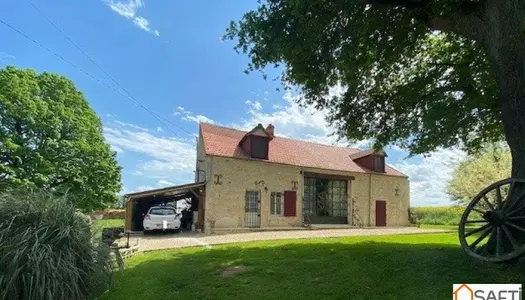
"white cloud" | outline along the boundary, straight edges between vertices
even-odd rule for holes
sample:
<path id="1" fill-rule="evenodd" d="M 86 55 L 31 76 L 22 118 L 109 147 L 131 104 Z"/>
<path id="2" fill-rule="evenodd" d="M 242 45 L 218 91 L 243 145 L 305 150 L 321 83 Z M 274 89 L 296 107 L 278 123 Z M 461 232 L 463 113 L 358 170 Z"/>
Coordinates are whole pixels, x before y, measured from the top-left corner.
<path id="1" fill-rule="evenodd" d="M 158 127 L 156 128 L 157 132 L 163 132 L 163 129 L 160 127 Z"/>
<path id="2" fill-rule="evenodd" d="M 446 205 L 451 204 L 450 198 L 446 193 L 446 187 L 448 180 L 450 180 L 455 166 L 462 160 L 466 158 L 466 153 L 456 149 L 440 149 L 431 153 L 426 157 L 421 157 L 406 160 L 394 165 L 395 168 L 409 176 L 410 182 L 411 206 L 423 206 Z"/>
<path id="3" fill-rule="evenodd" d="M 0 52 L 0 62 L 2 63 L 6 63 L 6 64 L 11 61 L 16 59 L 16 57 L 12 55 L 5 52 Z"/>
<path id="4" fill-rule="evenodd" d="M 182 115 L 182 120 L 194 122 L 199 123 L 199 122 L 203 122 L 213 124 L 217 123 L 216 122 L 210 118 L 200 114 L 196 114 L 190 111 L 185 110 L 184 108 L 179 106 L 178 108 L 181 112 L 175 112 L 174 115 Z"/>
<path id="5" fill-rule="evenodd" d="M 169 137 L 160 137 L 138 126 L 133 127 L 126 123 L 122 124 L 114 122 L 104 128 L 104 134 L 106 139 L 113 147 L 117 147 L 129 153 L 133 153 L 140 156 L 141 160 L 137 160 L 134 171 L 131 174 L 154 179 L 160 179 L 176 181 L 175 184 L 185 183 L 193 181 L 193 171 L 195 167 L 195 141 L 191 139 L 184 139 Z"/>
<path id="6" fill-rule="evenodd" d="M 117 153 L 121 153 L 125 152 L 119 147 L 114 145 L 111 145 L 111 150 L 117 152 Z"/>
<path id="7" fill-rule="evenodd" d="M 143 17 L 135 17 L 133 20 L 134 24 L 138 26 L 140 28 L 148 32 L 151 30 L 150 25 L 148 20 Z"/>
<path id="8" fill-rule="evenodd" d="M 158 188 L 156 187 L 146 185 L 142 186 L 140 186 L 135 189 L 133 189 L 129 191 L 125 192 L 128 193 L 138 192 L 152 190 Z"/>
<path id="9" fill-rule="evenodd" d="M 163 180 L 159 180 L 157 184 L 160 186 L 173 186 L 176 184 L 170 181 L 164 180 Z"/>
<path id="10" fill-rule="evenodd" d="M 184 107 L 180 106 L 178 106 L 177 109 L 181 111 L 184 111 L 185 110 Z"/>
<path id="11" fill-rule="evenodd" d="M 144 1 L 140 0 L 117 1 L 113 0 L 105 0 L 106 4 L 115 12 L 120 15 L 130 20 L 138 27 L 147 32 L 151 32 L 156 36 L 160 36 L 160 32 L 156 29 L 152 31 L 152 29 L 150 26 L 150 21 L 142 16 L 137 15 L 138 10 L 144 7 Z"/>
<path id="12" fill-rule="evenodd" d="M 122 126 L 129 127 L 135 129 L 137 129 L 143 131 L 149 131 L 149 129 L 139 126 L 129 123 L 124 122 L 117 120 L 114 121 L 114 122 Z"/>
<path id="13" fill-rule="evenodd" d="M 233 127 L 244 130 L 250 130 L 259 123 L 264 125 L 273 124 L 275 127 L 275 134 L 279 136 L 299 139 L 314 142 L 332 145 L 349 146 L 360 148 L 366 148 L 368 145 L 368 141 L 358 141 L 351 143 L 344 138 L 339 140 L 337 136 L 332 134 L 337 130 L 326 121 L 327 112 L 318 110 L 312 106 L 304 107 L 297 103 L 300 96 L 287 93 L 283 98 L 285 104 L 275 104 L 271 105 L 272 110 L 269 112 L 265 112 L 262 103 L 256 100 L 247 100 L 244 102 L 248 107 L 247 113 L 248 118 L 240 120 L 240 122 L 231 124 Z M 340 91 L 338 89 L 331 91 L 331 95 Z"/>

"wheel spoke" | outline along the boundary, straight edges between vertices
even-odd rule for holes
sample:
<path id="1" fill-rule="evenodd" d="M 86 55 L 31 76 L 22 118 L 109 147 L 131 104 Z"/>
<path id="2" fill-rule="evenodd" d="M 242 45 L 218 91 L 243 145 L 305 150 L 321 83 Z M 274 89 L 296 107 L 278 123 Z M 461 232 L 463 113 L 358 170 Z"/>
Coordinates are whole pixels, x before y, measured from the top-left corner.
<path id="1" fill-rule="evenodd" d="M 500 235 L 501 230 L 499 226 L 497 227 L 496 228 L 496 256 L 500 256 L 500 237 L 501 233 Z"/>
<path id="2" fill-rule="evenodd" d="M 502 228 L 507 237 L 511 243 L 514 249 L 515 250 L 519 248 L 519 247 L 516 241 L 512 235 L 510 231 L 507 227 L 508 226 L 502 225 Z"/>
<path id="3" fill-rule="evenodd" d="M 510 193 L 508 198 L 509 198 L 505 204 L 506 204 L 503 211 L 505 212 L 513 208 L 515 204 L 515 203 L 519 203 L 521 199 L 525 196 L 525 187 L 522 192 L 517 197 L 513 198 L 512 199 Z"/>
<path id="4" fill-rule="evenodd" d="M 497 186 L 496 189 L 496 194 L 497 208 L 500 209 L 502 208 L 502 198 L 500 186 Z"/>
<path id="5" fill-rule="evenodd" d="M 525 228 L 522 227 L 514 224 L 507 221 L 505 221 L 505 224 L 514 228 L 522 232 L 525 232 Z"/>
<path id="6" fill-rule="evenodd" d="M 511 211 L 512 212 L 507 213 L 508 216 L 511 216 L 518 212 L 519 212 L 525 209 L 525 204 L 520 207 Z"/>
<path id="7" fill-rule="evenodd" d="M 475 233 L 479 232 L 488 228 L 492 226 L 491 224 L 485 224 L 484 226 L 480 227 L 469 232 L 465 233 L 465 238 Z"/>
<path id="8" fill-rule="evenodd" d="M 469 247 L 472 249 L 477 245 L 484 239 L 489 235 L 492 230 L 491 229 L 487 229 L 484 233 L 480 235 L 480 237 L 472 243 Z M 490 228 L 491 227 L 493 226 L 489 224 Z"/>
<path id="9" fill-rule="evenodd" d="M 484 214 L 486 212 L 475 208 L 472 208 L 472 210 L 481 214 Z"/>
<path id="10" fill-rule="evenodd" d="M 483 197 L 483 198 L 485 201 L 489 206 L 492 211 L 495 211 L 496 210 L 492 203 L 490 202 L 486 196 L 485 194 Z"/>
<path id="11" fill-rule="evenodd" d="M 468 220 L 463 223 L 486 223 L 490 221 L 487 220 Z"/>
<path id="12" fill-rule="evenodd" d="M 515 217 L 509 217 L 506 219 L 511 220 L 518 220 L 525 219 L 525 216 L 517 216 Z"/>
<path id="13" fill-rule="evenodd" d="M 511 199 L 511 196 L 514 190 L 515 186 L 515 181 L 513 181 L 510 186 L 509 190 L 506 197 L 505 198 L 504 202 L 501 208 L 502 211 L 504 211 L 504 210 L 508 204 Z"/>

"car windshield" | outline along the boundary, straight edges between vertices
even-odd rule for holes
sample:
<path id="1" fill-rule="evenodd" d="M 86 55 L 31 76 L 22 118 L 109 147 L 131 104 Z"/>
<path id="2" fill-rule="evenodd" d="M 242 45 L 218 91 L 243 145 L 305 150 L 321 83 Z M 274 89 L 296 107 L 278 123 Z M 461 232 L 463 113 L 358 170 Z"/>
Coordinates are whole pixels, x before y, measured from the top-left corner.
<path id="1" fill-rule="evenodd" d="M 168 208 L 153 208 L 150 210 L 150 214 L 155 215 L 174 215 L 175 213 L 176 212 L 172 209 Z"/>

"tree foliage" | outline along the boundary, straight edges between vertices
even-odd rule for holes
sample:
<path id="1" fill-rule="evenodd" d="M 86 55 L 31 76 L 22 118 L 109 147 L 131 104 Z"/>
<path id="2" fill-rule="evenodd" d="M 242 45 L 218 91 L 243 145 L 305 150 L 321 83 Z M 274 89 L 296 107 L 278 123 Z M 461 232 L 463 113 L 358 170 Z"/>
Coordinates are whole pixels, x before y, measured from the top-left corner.
<path id="1" fill-rule="evenodd" d="M 246 13 L 239 22 L 232 22 L 225 35 L 227 39 L 238 39 L 235 49 L 248 54 L 251 60 L 247 71 L 262 70 L 268 66 L 285 67 L 281 79 L 287 86 L 300 86 L 304 95 L 304 103 L 331 111 L 327 120 L 336 126 L 340 135 L 353 139 L 375 139 L 377 146 L 396 144 L 409 150 L 411 154 L 422 154 L 440 147 L 460 146 L 469 152 L 476 152 L 484 144 L 502 140 L 504 131 L 501 121 L 501 108 L 498 99 L 498 85 L 481 41 L 482 1 L 418 0 L 395 1 L 379 0 L 343 0 L 339 1 L 321 0 L 302 1 L 294 0 L 261 0 L 258 9 Z M 330 87 L 343 86 L 343 92 L 337 95 L 329 94 Z"/>
<path id="2" fill-rule="evenodd" d="M 488 186 L 497 181 L 510 177 L 511 171 L 511 155 L 508 147 L 501 145 L 493 145 L 486 148 L 479 153 L 472 155 L 465 160 L 458 164 L 454 171 L 452 178 L 448 183 L 447 190 L 448 194 L 452 196 L 453 200 L 463 204 L 470 202 L 479 192 Z"/>
<path id="3" fill-rule="evenodd" d="M 121 170 L 116 161 L 115 154 L 104 140 L 101 121 L 89 106 L 82 93 L 78 91 L 72 82 L 64 77 L 46 72 L 38 74 L 33 70 L 8 67 L 0 71 L 0 185 L 4 188 L 15 188 L 20 186 L 45 188 L 62 193 L 66 191 L 72 195 L 77 207 L 86 210 L 100 209 L 117 201 L 116 193 L 121 189 Z"/>

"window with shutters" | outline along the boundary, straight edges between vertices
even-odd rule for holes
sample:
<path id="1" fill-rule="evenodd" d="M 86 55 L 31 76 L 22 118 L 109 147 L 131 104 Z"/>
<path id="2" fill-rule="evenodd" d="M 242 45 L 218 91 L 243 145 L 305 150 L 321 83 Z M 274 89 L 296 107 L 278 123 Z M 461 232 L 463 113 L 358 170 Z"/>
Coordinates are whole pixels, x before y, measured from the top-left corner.
<path id="1" fill-rule="evenodd" d="M 283 216 L 284 212 L 284 202 L 282 198 L 282 193 L 280 192 L 271 192 L 270 214 L 273 216 Z"/>

